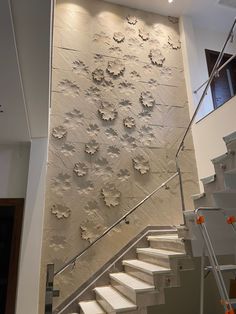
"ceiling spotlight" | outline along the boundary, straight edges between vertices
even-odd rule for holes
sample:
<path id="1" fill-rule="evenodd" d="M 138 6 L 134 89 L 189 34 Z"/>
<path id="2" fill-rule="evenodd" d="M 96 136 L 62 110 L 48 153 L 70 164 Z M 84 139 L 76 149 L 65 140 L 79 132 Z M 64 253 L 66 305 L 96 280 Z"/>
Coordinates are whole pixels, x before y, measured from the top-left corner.
<path id="1" fill-rule="evenodd" d="M 173 0 L 168 0 L 169 3 L 173 3 Z"/>

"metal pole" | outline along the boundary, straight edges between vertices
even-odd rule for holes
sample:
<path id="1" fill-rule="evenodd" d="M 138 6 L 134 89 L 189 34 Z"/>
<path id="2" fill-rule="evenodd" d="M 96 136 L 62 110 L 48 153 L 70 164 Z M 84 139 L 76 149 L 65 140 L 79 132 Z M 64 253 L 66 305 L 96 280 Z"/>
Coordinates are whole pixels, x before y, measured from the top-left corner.
<path id="1" fill-rule="evenodd" d="M 53 308 L 53 303 L 54 289 L 53 285 L 54 279 L 54 264 L 48 264 L 47 267 L 46 284 L 45 304 L 45 314 L 52 314 Z"/>
<path id="2" fill-rule="evenodd" d="M 236 58 L 236 54 L 235 54 L 227 60 L 222 66 L 215 71 L 214 75 L 215 75 L 219 72 L 227 65 L 235 58 Z M 195 94 L 204 86 L 208 83 L 209 79 L 207 80 L 203 83 L 195 90 L 194 91 L 193 93 Z"/>
<path id="3" fill-rule="evenodd" d="M 204 314 L 204 276 L 205 260 L 205 249 L 204 245 L 202 249 L 201 264 L 201 268 L 200 270 L 201 274 L 200 291 L 200 314 Z"/>
<path id="4" fill-rule="evenodd" d="M 177 157 L 176 160 L 176 165 L 177 171 L 179 178 L 180 195 L 182 208 L 183 216 L 184 224 L 186 224 L 186 219 L 184 214 L 185 208 L 186 210 L 185 205 L 185 201 L 184 197 L 183 184 L 181 170 L 179 166 L 178 159 Z"/>

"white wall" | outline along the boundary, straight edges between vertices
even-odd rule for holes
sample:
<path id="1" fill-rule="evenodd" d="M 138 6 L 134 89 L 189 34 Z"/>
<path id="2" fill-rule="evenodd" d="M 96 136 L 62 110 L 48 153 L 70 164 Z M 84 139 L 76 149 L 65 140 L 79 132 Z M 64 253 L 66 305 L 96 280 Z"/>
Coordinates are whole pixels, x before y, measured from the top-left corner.
<path id="1" fill-rule="evenodd" d="M 39 294 L 40 270 L 41 256 L 43 225 L 43 216 L 45 197 L 45 190 L 48 140 L 44 138 L 42 139 L 32 139 L 31 146 L 28 181 L 25 205 L 24 219 L 20 262 L 18 288 L 16 314 L 38 314 Z"/>
<path id="2" fill-rule="evenodd" d="M 29 161 L 30 145 L 28 144 L 22 144 L 1 144 L 0 147 L 0 198 L 25 198 L 26 193 L 28 170 Z"/>
<path id="3" fill-rule="evenodd" d="M 226 150 L 222 137 L 235 131 L 236 129 L 235 119 L 236 113 L 236 99 L 235 97 L 215 111 L 212 111 L 213 107 L 211 92 L 209 91 L 207 96 L 198 115 L 197 120 L 208 114 L 204 119 L 194 124 L 192 129 L 199 179 L 210 175 L 214 173 L 214 169 L 212 164 L 211 159 L 219 155 L 223 154 Z M 183 46 L 183 54 L 185 75 L 187 86 L 190 114 L 191 116 L 196 106 L 200 96 L 200 92 L 197 96 L 192 92 L 208 78 L 208 72 L 205 55 L 205 49 L 220 51 L 226 38 L 227 34 L 224 34 L 204 29 L 200 29 L 193 26 L 190 17 L 182 17 L 180 25 L 181 33 L 181 39 Z M 229 44 L 229 47 L 225 51 L 229 53 L 236 53 L 236 41 L 232 44 Z"/>

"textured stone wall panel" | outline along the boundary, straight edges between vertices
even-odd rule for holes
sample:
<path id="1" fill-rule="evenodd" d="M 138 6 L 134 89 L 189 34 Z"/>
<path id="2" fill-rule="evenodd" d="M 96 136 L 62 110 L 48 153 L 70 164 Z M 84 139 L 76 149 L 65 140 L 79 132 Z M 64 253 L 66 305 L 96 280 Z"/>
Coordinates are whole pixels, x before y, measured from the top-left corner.
<path id="1" fill-rule="evenodd" d="M 189 121 L 186 90 L 185 86 L 178 24 L 174 19 L 109 4 L 102 1 L 90 0 L 58 0 L 55 11 L 52 94 L 52 105 L 50 123 L 50 141 L 47 180 L 47 193 L 45 210 L 44 265 L 48 262 L 55 262 L 56 268 L 89 244 L 106 229 L 175 172 L 175 155 L 177 147 Z M 135 235 L 149 224 L 161 225 L 178 224 L 182 222 L 182 218 L 178 182 L 177 177 L 169 186 L 168 190 L 163 190 L 141 207 L 129 219 L 130 225 L 123 223 L 93 248 L 77 263 L 77 267 L 68 270 L 56 279 L 57 285 L 61 290 L 61 297 L 54 302 L 57 304 L 66 298 L 107 260 Z M 189 196 L 197 191 L 195 162 L 191 135 L 186 143 L 186 150 L 181 156 L 187 208 L 192 207 Z"/>

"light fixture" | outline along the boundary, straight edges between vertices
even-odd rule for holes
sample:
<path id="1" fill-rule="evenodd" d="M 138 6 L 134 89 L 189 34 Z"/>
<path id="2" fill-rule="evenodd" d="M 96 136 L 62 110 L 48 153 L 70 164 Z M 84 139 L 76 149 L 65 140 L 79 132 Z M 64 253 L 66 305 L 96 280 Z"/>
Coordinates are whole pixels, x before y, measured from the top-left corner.
<path id="1" fill-rule="evenodd" d="M 173 0 L 168 0 L 169 3 L 173 3 Z"/>

